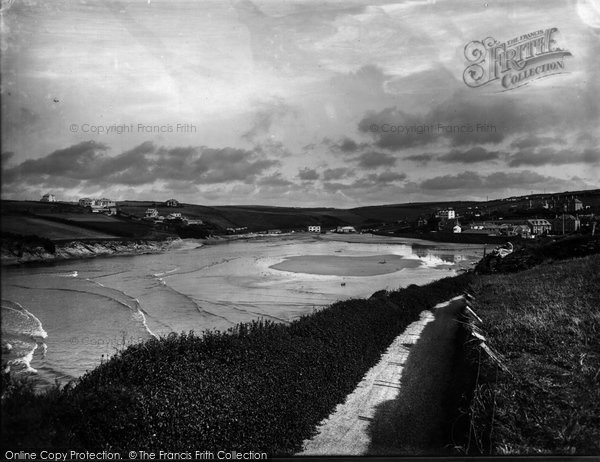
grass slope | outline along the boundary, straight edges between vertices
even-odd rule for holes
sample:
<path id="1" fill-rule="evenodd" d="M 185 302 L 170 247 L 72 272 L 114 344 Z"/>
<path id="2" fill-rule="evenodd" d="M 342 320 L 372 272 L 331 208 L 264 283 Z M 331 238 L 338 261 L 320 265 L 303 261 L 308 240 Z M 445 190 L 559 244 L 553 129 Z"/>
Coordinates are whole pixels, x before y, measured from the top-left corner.
<path id="1" fill-rule="evenodd" d="M 600 455 L 600 256 L 594 255 L 559 263 L 544 264 L 520 273 L 482 277 L 475 291 L 474 311 L 483 319 L 482 332 L 489 346 L 499 354 L 506 370 L 481 349 L 473 346 L 468 349 L 472 369 L 477 375 L 475 392 L 471 407 L 472 434 L 469 452 L 489 454 L 565 454 Z"/>

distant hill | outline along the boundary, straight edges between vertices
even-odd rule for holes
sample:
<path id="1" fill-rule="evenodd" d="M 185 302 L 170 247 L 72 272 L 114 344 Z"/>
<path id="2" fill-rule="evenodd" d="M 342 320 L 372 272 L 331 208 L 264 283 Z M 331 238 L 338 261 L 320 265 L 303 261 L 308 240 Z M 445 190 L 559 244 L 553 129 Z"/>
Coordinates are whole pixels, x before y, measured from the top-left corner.
<path id="1" fill-rule="evenodd" d="M 320 225 L 325 229 L 345 225 L 367 228 L 384 224 L 413 223 L 420 217 L 429 217 L 437 210 L 451 207 L 462 217 L 520 217 L 554 212 L 545 210 L 541 206 L 544 202 L 555 203 L 570 197 L 578 197 L 587 208 L 584 213 L 600 213 L 600 189 L 513 197 L 488 201 L 462 201 L 428 202 L 366 206 L 348 209 L 342 209 L 322 207 L 308 208 L 267 206 L 261 205 L 213 206 L 183 203 L 178 207 L 167 207 L 162 201 L 118 201 L 119 217 L 102 217 L 94 218 L 81 207 L 73 203 L 59 202 L 49 203 L 26 201 L 1 201 L 0 213 L 5 217 L 13 217 L 7 221 L 10 229 L 2 227 L 2 231 L 23 233 L 27 225 L 19 216 L 35 217 L 53 221 L 53 237 L 58 231 L 56 221 L 111 235 L 130 237 L 148 237 L 154 235 L 151 226 L 141 220 L 147 208 L 157 208 L 160 214 L 165 216 L 172 212 L 179 212 L 187 218 L 202 220 L 211 233 L 225 233 L 227 228 L 246 228 L 251 231 L 302 229 L 310 225 Z M 31 230 L 32 234 L 39 234 L 43 227 Z"/>

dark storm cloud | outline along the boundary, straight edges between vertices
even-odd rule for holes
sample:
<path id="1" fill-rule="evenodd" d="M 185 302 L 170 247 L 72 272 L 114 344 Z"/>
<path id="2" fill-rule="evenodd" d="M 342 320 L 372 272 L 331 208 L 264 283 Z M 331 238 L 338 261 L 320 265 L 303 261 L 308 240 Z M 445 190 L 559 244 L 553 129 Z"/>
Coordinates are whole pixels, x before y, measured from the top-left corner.
<path id="1" fill-rule="evenodd" d="M 461 163 L 466 164 L 490 161 L 498 160 L 502 154 L 497 151 L 489 151 L 482 147 L 475 147 L 464 151 L 458 150 L 454 150 L 447 154 L 440 156 L 437 160 L 448 163 Z"/>
<path id="2" fill-rule="evenodd" d="M 522 137 L 515 140 L 510 144 L 511 147 L 517 149 L 522 149 L 535 148 L 541 146 L 547 146 L 553 144 L 565 144 L 566 142 L 564 138 L 543 136 L 525 136 L 527 137 Z"/>
<path id="3" fill-rule="evenodd" d="M 347 168 L 341 167 L 342 168 L 326 169 L 323 173 L 323 181 L 339 180 L 352 175 L 353 174 L 351 170 Z"/>
<path id="4" fill-rule="evenodd" d="M 366 152 L 360 155 L 353 159 L 357 162 L 359 166 L 365 169 L 375 169 L 384 166 L 394 166 L 397 160 L 396 157 L 390 154 L 374 151 Z"/>
<path id="5" fill-rule="evenodd" d="M 302 180 L 316 180 L 320 177 L 319 176 L 318 172 L 314 169 L 305 168 L 300 170 L 299 169 L 298 177 Z"/>
<path id="6" fill-rule="evenodd" d="M 3 180 L 9 183 L 20 182 L 35 185 L 43 178 L 50 185 L 69 180 L 70 186 L 76 186 L 75 180 L 88 186 L 113 184 L 130 185 L 151 184 L 158 180 L 168 181 L 176 180 L 207 184 L 235 181 L 251 183 L 261 174 L 270 168 L 280 164 L 278 161 L 269 159 L 257 152 L 233 148 L 183 147 L 169 149 L 162 147 L 158 148 L 151 142 L 144 143 L 130 150 L 114 156 L 108 156 L 108 146 L 92 141 L 88 141 L 64 149 L 58 150 L 42 158 L 26 161 L 14 167 L 3 169 Z"/>
<path id="7" fill-rule="evenodd" d="M 573 183 L 569 181 L 543 175 L 529 170 L 517 172 L 498 172 L 487 175 L 482 175 L 476 172 L 468 171 L 454 175 L 448 175 L 440 176 L 425 180 L 420 185 L 421 188 L 427 190 L 437 190 L 441 191 L 448 190 L 494 190 L 518 187 L 527 188 L 542 185 L 551 185 L 557 187 L 561 187 Z"/>
<path id="8" fill-rule="evenodd" d="M 324 181 L 323 187 L 327 192 L 376 190 L 398 182 L 406 180 L 406 174 L 392 171 L 390 171 L 377 174 L 373 173 L 363 176 L 348 184 L 344 183 Z"/>
<path id="9" fill-rule="evenodd" d="M 352 139 L 347 137 L 342 138 L 337 141 L 334 141 L 326 137 L 322 140 L 322 144 L 328 147 L 331 151 L 335 153 L 350 154 L 356 153 L 356 152 L 369 147 L 369 143 L 358 143 Z"/>
<path id="10" fill-rule="evenodd" d="M 406 159 L 407 160 L 424 163 L 425 164 L 434 159 L 434 156 L 430 154 L 419 154 L 415 155 L 407 156 Z"/>
<path id="11" fill-rule="evenodd" d="M 546 137 L 539 137 L 530 134 L 543 130 L 554 129 L 558 131 L 572 126 L 575 119 L 584 124 L 598 119 L 596 112 L 584 105 L 577 108 L 570 107 L 564 108 L 552 101 L 538 100 L 530 104 L 518 94 L 513 95 L 504 93 L 500 96 L 486 97 L 473 93 L 457 92 L 442 102 L 434 106 L 424 116 L 418 116 L 396 107 L 389 107 L 377 112 L 372 111 L 365 114 L 358 125 L 359 132 L 370 135 L 376 147 L 395 151 L 413 147 L 425 146 L 436 141 L 446 140 L 452 147 L 500 143 L 509 136 L 517 135 L 521 137 L 517 143 L 528 144 L 546 141 Z M 529 141 L 524 140 L 526 134 Z"/>
<path id="12" fill-rule="evenodd" d="M 510 167 L 527 166 L 560 165 L 577 163 L 590 164 L 600 163 L 600 148 L 593 149 L 591 148 L 578 152 L 566 149 L 558 150 L 551 148 L 545 149 L 528 149 L 520 151 L 510 156 L 508 163 Z"/>
<path id="13" fill-rule="evenodd" d="M 14 167 L 3 170 L 4 180 L 9 182 L 19 180 L 27 182 L 31 179 L 34 183 L 39 177 L 50 176 L 64 177 L 82 180 L 94 178 L 98 175 L 97 172 L 99 168 L 104 168 L 105 156 L 108 146 L 94 141 L 87 141 L 54 152 L 44 157 L 37 159 L 29 159 Z"/>
<path id="14" fill-rule="evenodd" d="M 14 158 L 14 152 L 6 151 L 8 152 L 2 152 L 0 155 L 0 165 L 2 165 L 4 169 L 4 167 L 10 160 Z"/>
<path id="15" fill-rule="evenodd" d="M 359 123 L 358 128 L 360 132 L 372 135 L 375 141 L 376 146 L 394 151 L 430 143 L 435 139 L 433 133 L 421 133 L 416 129 L 411 131 L 410 127 L 416 127 L 424 124 L 424 121 L 416 118 L 402 111 L 395 107 L 390 107 L 378 112 L 368 112 Z"/>
<path id="16" fill-rule="evenodd" d="M 358 149 L 358 145 L 354 140 L 347 138 L 345 138 L 341 140 L 334 146 L 340 149 L 339 150 L 346 153 L 349 152 L 354 152 Z"/>
<path id="17" fill-rule="evenodd" d="M 373 174 L 367 175 L 366 179 L 374 183 L 389 183 L 393 182 L 402 181 L 406 179 L 407 175 L 403 173 L 395 172 L 391 171 L 387 171 L 379 174 Z"/>
<path id="18" fill-rule="evenodd" d="M 261 178 L 256 183 L 261 186 L 290 186 L 294 184 L 290 181 L 286 179 L 282 176 L 280 172 L 276 172 L 268 176 Z"/>

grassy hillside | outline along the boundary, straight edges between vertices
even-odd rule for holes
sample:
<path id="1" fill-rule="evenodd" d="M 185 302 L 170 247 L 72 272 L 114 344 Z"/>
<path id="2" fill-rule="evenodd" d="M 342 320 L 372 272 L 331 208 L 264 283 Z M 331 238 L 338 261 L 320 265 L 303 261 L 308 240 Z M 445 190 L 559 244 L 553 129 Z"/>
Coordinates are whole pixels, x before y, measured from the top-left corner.
<path id="1" fill-rule="evenodd" d="M 76 204 L 59 202 L 47 203 L 28 201 L 0 201 L 0 211 L 3 216 L 34 216 L 43 218 L 68 220 L 67 224 L 123 237 L 135 236 L 143 239 L 145 233 L 153 234 L 139 219 L 143 217 L 147 208 L 156 208 L 163 217 L 172 212 L 179 212 L 189 218 L 203 220 L 206 234 L 224 233 L 227 228 L 245 228 L 249 231 L 262 231 L 270 229 L 299 230 L 311 225 L 320 225 L 326 228 L 332 228 L 342 225 L 350 225 L 360 228 L 380 228 L 385 222 L 387 231 L 392 232 L 413 223 L 420 217 L 430 217 L 436 210 L 451 207 L 461 216 L 469 215 L 477 208 L 481 219 L 502 217 L 525 218 L 532 215 L 553 216 L 556 212 L 530 209 L 530 200 L 561 198 L 576 196 L 592 207 L 585 212 L 600 212 L 600 190 L 576 192 L 491 200 L 482 202 L 466 201 L 415 203 L 370 206 L 347 209 L 280 207 L 255 205 L 235 206 L 206 206 L 194 204 L 183 204 L 175 208 L 166 207 L 162 201 L 118 201 L 121 218 L 109 217 L 110 223 L 93 223 L 90 214 Z M 17 233 L 17 229 L 5 229 L 9 232 Z"/>
<path id="2" fill-rule="evenodd" d="M 3 218 L 0 224 L 0 232 L 14 236 L 22 236 L 33 235 L 56 242 L 78 240 L 150 239 L 163 239 L 170 234 L 156 229 L 149 223 L 123 216 L 108 216 L 103 214 L 91 213 L 76 204 L 66 203 L 48 203 L 28 201 L 1 201 L 0 212 Z"/>
<path id="3" fill-rule="evenodd" d="M 474 292 L 473 310 L 484 322 L 472 321 L 494 357 L 476 342 L 471 341 L 467 350 L 471 373 L 475 381 L 474 396 L 470 407 L 471 433 L 464 443 L 467 452 L 497 455 L 518 454 L 563 454 L 600 455 L 600 254 L 583 258 L 544 264 L 518 273 L 482 277 Z"/>

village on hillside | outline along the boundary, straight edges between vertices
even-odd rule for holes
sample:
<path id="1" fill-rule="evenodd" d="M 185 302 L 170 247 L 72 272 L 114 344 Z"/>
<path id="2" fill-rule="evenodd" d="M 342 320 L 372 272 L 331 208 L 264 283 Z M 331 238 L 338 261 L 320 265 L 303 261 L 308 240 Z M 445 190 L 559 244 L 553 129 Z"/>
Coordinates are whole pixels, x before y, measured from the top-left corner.
<path id="1" fill-rule="evenodd" d="M 578 233 L 595 233 L 600 210 L 597 204 L 590 205 L 585 203 L 575 195 L 555 195 L 546 196 L 504 198 L 493 208 L 485 203 L 465 203 L 469 205 L 458 204 L 454 207 L 433 207 L 429 213 L 410 218 L 371 219 L 359 224 L 340 223 L 336 224 L 314 223 L 306 225 L 301 224 L 303 216 L 299 215 L 297 224 L 284 228 L 278 228 L 242 223 L 238 226 L 229 226 L 222 229 L 223 234 L 245 234 L 251 232 L 274 235 L 290 232 L 329 233 L 347 234 L 365 232 L 389 235 L 398 235 L 414 233 L 432 235 L 432 233 L 471 236 L 484 236 L 531 239 L 542 236 Z M 106 198 L 94 199 L 85 196 L 76 203 L 88 213 L 125 217 L 151 224 L 158 228 L 179 227 L 207 224 L 203 219 L 183 215 L 185 206 L 175 199 L 169 199 L 161 203 L 154 202 L 144 209 L 120 206 L 116 201 Z M 39 200 L 43 202 L 58 202 L 55 194 L 47 193 Z"/>

